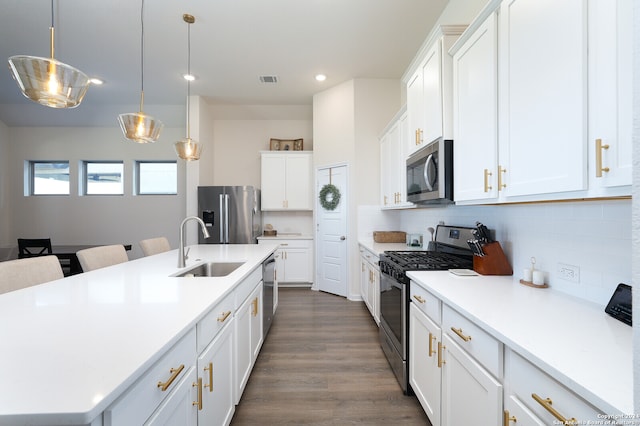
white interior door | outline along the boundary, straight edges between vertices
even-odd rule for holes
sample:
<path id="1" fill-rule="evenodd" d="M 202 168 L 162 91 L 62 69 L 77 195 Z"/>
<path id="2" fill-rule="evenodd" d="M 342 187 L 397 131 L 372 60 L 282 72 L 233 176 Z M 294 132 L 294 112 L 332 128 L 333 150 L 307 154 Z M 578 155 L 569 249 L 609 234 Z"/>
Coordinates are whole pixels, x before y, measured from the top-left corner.
<path id="1" fill-rule="evenodd" d="M 347 183 L 347 165 L 335 167 L 318 169 L 316 187 L 316 216 L 317 224 L 316 228 L 317 278 L 317 286 L 318 290 L 346 297 L 347 293 L 347 279 L 348 275 L 347 258 L 347 208 L 348 204 Z M 334 210 L 326 210 L 320 203 L 319 194 L 323 187 L 330 183 L 339 189 L 340 198 Z"/>

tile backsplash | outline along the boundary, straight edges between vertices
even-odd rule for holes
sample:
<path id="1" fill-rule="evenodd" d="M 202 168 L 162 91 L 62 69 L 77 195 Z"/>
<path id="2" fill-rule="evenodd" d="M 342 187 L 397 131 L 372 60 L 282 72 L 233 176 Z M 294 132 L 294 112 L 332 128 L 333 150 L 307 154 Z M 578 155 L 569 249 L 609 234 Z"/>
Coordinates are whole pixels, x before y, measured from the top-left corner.
<path id="1" fill-rule="evenodd" d="M 605 306 L 618 283 L 623 282 L 631 285 L 632 263 L 631 200 L 599 200 L 589 201 L 489 206 L 451 206 L 393 211 L 381 211 L 375 206 L 362 206 L 358 211 L 358 238 L 366 238 L 374 230 L 401 230 L 411 233 L 422 233 L 426 242 L 430 236 L 426 228 L 435 227 L 440 220 L 450 225 L 473 226 L 479 220 L 495 233 L 495 239 L 500 242 L 513 268 L 515 277 L 521 277 L 523 269 L 530 267 L 531 256 L 536 258 L 536 269 L 544 271 L 546 282 L 554 289 Z M 578 270 L 578 283 L 560 275 L 560 268 L 565 265 Z"/>

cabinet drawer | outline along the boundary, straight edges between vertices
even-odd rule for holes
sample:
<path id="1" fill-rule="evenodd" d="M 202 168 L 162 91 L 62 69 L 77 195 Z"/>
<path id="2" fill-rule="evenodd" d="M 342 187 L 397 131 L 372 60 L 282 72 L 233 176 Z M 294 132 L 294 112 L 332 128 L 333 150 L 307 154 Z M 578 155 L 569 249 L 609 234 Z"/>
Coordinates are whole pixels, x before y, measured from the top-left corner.
<path id="1" fill-rule="evenodd" d="M 611 420 L 614 425 L 613 420 L 603 416 L 602 412 L 576 394 L 516 353 L 507 349 L 507 355 L 505 377 L 510 394 L 516 397 L 539 418 L 546 424 L 553 424 L 561 419 L 554 416 L 543 404 L 567 420 L 574 418 L 578 421 L 574 424 L 586 424 L 590 421 L 602 424 L 602 420 Z M 534 395 L 540 400 L 538 402 Z M 550 405 L 547 398 L 551 401 Z"/>
<path id="2" fill-rule="evenodd" d="M 231 322 L 235 308 L 235 299 L 233 294 L 230 294 L 215 306 L 203 319 L 198 322 L 196 327 L 197 335 L 197 352 L 201 353 L 224 326 Z"/>
<path id="3" fill-rule="evenodd" d="M 295 248 L 303 248 L 310 249 L 311 247 L 312 240 L 306 239 L 294 239 L 288 240 L 282 239 L 277 241 L 282 249 Z"/>
<path id="4" fill-rule="evenodd" d="M 379 256 L 372 252 L 366 249 L 361 247 L 360 252 L 361 250 L 361 256 L 368 262 L 373 265 L 377 268 L 379 268 L 378 264 L 379 260 Z"/>
<path id="5" fill-rule="evenodd" d="M 412 281 L 410 287 L 411 302 L 437 324 L 441 324 L 441 301 L 436 297 L 416 283 Z"/>
<path id="6" fill-rule="evenodd" d="M 168 395 L 172 394 L 185 375 L 195 367 L 196 355 L 196 329 L 192 329 L 183 338 L 170 349 L 151 367 L 116 401 L 104 413 L 105 426 L 115 426 L 127 424 L 143 424 Z M 165 384 L 164 391 L 160 384 Z"/>
<path id="7" fill-rule="evenodd" d="M 235 293 L 235 307 L 236 309 L 242 305 L 243 303 L 262 279 L 262 266 L 259 266 L 251 272 L 249 276 L 244 279 L 236 288 Z"/>
<path id="8" fill-rule="evenodd" d="M 442 315 L 442 326 L 443 332 L 447 334 L 457 343 L 473 357 L 477 360 L 492 374 L 498 379 L 502 378 L 503 372 L 503 344 L 477 326 L 472 322 L 447 305 L 444 305 Z"/>

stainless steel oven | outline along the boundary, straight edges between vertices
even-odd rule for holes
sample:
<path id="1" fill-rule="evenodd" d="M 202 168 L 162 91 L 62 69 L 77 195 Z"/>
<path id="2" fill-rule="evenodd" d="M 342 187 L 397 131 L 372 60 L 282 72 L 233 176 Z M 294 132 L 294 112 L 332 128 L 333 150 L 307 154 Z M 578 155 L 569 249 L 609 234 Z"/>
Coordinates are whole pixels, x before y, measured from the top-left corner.
<path id="1" fill-rule="evenodd" d="M 406 161 L 407 200 L 414 203 L 423 204 L 441 204 L 453 202 L 453 141 L 438 138 L 411 155 Z"/>
<path id="2" fill-rule="evenodd" d="M 409 327 L 410 281 L 406 274 L 407 271 L 418 270 L 442 270 L 473 267 L 473 256 L 467 241 L 473 237 L 471 228 L 440 225 L 436 229 L 435 244 L 435 250 L 429 251 L 410 250 L 404 251 L 386 251 L 380 255 L 380 323 L 379 334 L 381 346 L 402 389 L 405 394 L 413 394 L 408 381 L 409 372 L 408 345 Z"/>

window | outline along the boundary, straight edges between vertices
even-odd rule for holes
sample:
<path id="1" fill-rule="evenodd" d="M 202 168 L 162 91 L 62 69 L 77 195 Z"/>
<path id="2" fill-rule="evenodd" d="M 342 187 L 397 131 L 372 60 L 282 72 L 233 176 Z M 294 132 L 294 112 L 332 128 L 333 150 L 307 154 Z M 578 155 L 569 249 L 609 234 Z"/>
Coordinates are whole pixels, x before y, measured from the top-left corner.
<path id="1" fill-rule="evenodd" d="M 28 164 L 29 176 L 29 180 L 31 191 L 31 195 L 69 195 L 70 191 L 69 176 L 69 161 L 30 161 Z"/>
<path id="2" fill-rule="evenodd" d="M 138 185 L 137 192 L 140 195 L 151 195 L 166 194 L 173 195 L 177 194 L 177 161 L 155 162 L 147 162 L 140 161 L 136 163 L 137 185 Z"/>
<path id="3" fill-rule="evenodd" d="M 123 195 L 123 162 L 91 162 L 87 161 L 83 163 L 85 191 L 83 192 L 87 195 Z"/>

